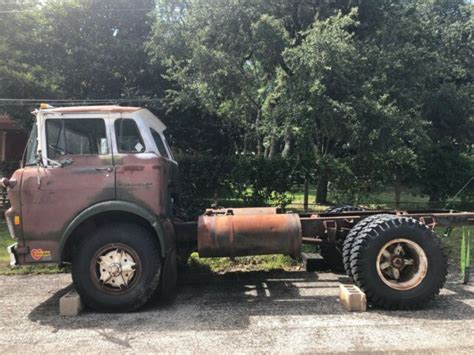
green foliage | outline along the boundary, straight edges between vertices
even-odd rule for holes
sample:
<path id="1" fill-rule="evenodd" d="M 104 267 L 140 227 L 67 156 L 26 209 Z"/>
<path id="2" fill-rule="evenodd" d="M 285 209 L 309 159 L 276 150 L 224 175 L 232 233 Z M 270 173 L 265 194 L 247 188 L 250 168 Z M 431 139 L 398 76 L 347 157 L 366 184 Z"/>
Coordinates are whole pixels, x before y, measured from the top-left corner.
<path id="1" fill-rule="evenodd" d="M 182 156 L 180 160 L 180 205 L 184 210 L 185 214 L 190 218 L 199 214 L 207 207 L 214 202 L 221 206 L 224 199 L 241 199 L 245 206 L 280 205 L 285 206 L 291 202 L 289 193 L 295 184 L 295 165 L 291 160 L 279 158 L 271 159 L 250 155 L 246 155 L 226 157 L 192 156 Z"/>
<path id="2" fill-rule="evenodd" d="M 293 188 L 295 179 L 295 167 L 289 159 L 278 158 L 268 159 L 256 156 L 239 156 L 233 160 L 230 179 L 228 181 L 230 187 L 237 197 L 242 199 L 246 205 L 253 206 L 257 206 L 265 204 L 278 205 L 284 206 L 291 202 L 290 198 L 287 194 Z"/>
<path id="3" fill-rule="evenodd" d="M 182 157 L 182 170 L 192 172 L 183 178 L 184 200 L 192 206 L 207 203 L 204 199 L 220 196 L 243 199 L 247 204 L 286 203 L 290 182 L 300 184 L 305 180 L 318 186 L 318 200 L 326 201 L 328 188 L 338 201 L 360 199 L 383 186 L 390 186 L 398 199 L 402 189 L 416 187 L 428 194 L 434 203 L 445 200 L 461 188 L 474 173 L 472 146 L 474 139 L 473 96 L 474 4 L 460 0 L 367 0 L 359 2 L 337 1 L 143 0 L 106 0 L 102 1 L 50 0 L 33 5 L 28 2 L 2 5 L 1 10 L 22 10 L 0 17 L 0 98 L 64 98 L 69 99 L 160 98 L 161 104 L 149 105 L 168 125 L 173 144 Z M 0 103 L 0 112 L 7 112 L 27 126 L 31 123 L 28 113 L 35 107 Z M 472 197 L 470 187 L 463 196 Z"/>
<path id="4" fill-rule="evenodd" d="M 0 4 L 0 9 L 4 11 L 20 11 L 16 13 L 1 16 L 0 25 L 0 98 L 31 98 L 49 96 L 58 89 L 58 75 L 54 72 L 48 72 L 44 66 L 37 59 L 37 54 L 43 49 L 44 39 L 40 34 L 44 19 L 36 13 L 34 8 L 31 12 L 25 9 L 31 9 L 30 5 L 15 2 L 14 4 Z M 31 107 L 24 105 L 2 105 L 0 107 L 0 113 L 8 113 L 19 120 L 26 127 L 30 126 L 30 115 Z"/>

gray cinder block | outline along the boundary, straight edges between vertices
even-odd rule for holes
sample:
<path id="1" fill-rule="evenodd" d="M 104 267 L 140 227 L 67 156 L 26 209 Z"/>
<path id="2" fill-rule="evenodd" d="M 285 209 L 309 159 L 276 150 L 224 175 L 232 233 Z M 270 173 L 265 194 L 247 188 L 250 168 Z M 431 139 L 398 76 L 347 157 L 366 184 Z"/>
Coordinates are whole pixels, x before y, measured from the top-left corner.
<path id="1" fill-rule="evenodd" d="M 79 294 L 73 289 L 66 294 L 60 298 L 60 302 L 59 306 L 60 310 L 60 316 L 78 316 L 81 311 L 83 307 Z"/>
<path id="2" fill-rule="evenodd" d="M 358 311 L 363 312 L 367 310 L 367 302 L 365 293 L 363 292 L 355 285 L 341 284 L 340 287 L 339 299 L 344 308 L 349 311 Z"/>

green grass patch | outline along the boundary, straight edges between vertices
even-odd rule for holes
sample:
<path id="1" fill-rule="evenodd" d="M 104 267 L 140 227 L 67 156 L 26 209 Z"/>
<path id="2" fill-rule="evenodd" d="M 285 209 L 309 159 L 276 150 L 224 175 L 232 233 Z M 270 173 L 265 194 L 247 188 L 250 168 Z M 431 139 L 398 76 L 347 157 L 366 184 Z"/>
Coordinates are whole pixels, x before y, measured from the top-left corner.
<path id="1" fill-rule="evenodd" d="M 444 236 L 445 230 L 446 229 L 436 228 L 435 233 L 440 236 L 446 251 L 450 265 L 458 268 L 458 270 L 460 266 L 461 250 L 461 245 L 463 230 L 464 229 L 467 238 L 468 231 L 471 237 L 471 241 L 470 260 L 472 261 L 474 257 L 474 227 L 469 227 L 459 227 L 453 229 L 449 236 Z"/>
<path id="2" fill-rule="evenodd" d="M 193 253 L 188 261 L 188 263 L 191 267 L 206 270 L 210 270 L 217 273 L 221 273 L 235 271 L 268 271 L 277 269 L 288 270 L 293 270 L 297 269 L 301 266 L 301 262 L 293 259 L 289 256 L 279 255 L 250 256 L 244 257 L 237 257 L 233 259 L 227 257 L 217 258 L 199 258 L 198 253 Z"/>

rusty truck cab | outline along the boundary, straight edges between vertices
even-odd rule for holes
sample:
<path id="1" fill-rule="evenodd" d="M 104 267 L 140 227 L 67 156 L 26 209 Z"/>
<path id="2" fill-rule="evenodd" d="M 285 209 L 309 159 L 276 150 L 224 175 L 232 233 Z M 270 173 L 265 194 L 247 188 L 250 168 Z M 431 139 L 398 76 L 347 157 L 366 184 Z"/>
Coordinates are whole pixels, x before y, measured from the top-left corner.
<path id="1" fill-rule="evenodd" d="M 9 198 L 12 206 L 5 214 L 11 235 L 18 241 L 18 246 L 10 248 L 18 264 L 39 263 L 57 263 L 70 260 L 73 244 L 104 218 L 144 220 L 159 239 L 163 256 L 170 247 L 175 236 L 165 234 L 171 229 L 172 197 L 177 171 L 177 164 L 163 133 L 166 128 L 162 122 L 148 110 L 135 107 L 105 106 L 89 106 L 43 109 L 38 111 L 25 154 L 22 168 L 16 171 L 9 181 Z"/>

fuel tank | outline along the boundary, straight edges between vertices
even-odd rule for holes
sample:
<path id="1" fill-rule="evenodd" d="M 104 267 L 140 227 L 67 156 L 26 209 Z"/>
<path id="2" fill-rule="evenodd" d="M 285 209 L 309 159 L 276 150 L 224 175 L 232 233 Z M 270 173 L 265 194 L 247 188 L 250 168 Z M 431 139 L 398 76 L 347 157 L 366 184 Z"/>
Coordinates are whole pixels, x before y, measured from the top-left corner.
<path id="1" fill-rule="evenodd" d="M 271 254 L 283 254 L 298 257 L 301 253 L 302 237 L 301 223 L 298 214 L 265 214 L 253 215 L 238 214 L 234 215 L 222 215 L 200 216 L 198 223 L 198 249 L 200 257 L 228 257 Z"/>

